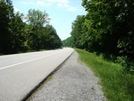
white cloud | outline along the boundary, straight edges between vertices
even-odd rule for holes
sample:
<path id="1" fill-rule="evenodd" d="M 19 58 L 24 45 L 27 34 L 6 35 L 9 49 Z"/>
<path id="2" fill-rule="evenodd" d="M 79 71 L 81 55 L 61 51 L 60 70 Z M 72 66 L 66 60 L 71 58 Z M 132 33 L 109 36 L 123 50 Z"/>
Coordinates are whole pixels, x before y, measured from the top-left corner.
<path id="1" fill-rule="evenodd" d="M 28 3 L 34 5 L 35 3 L 31 1 Z"/>
<path id="2" fill-rule="evenodd" d="M 72 11 L 78 11 L 77 8 L 74 7 L 69 5 L 68 3 L 58 3 L 57 6 L 67 8 L 67 10 Z"/>
<path id="3" fill-rule="evenodd" d="M 20 12 L 20 10 L 18 8 L 14 7 L 14 12 Z"/>
<path id="4" fill-rule="evenodd" d="M 53 3 L 57 3 L 58 8 L 59 7 L 63 7 L 70 11 L 77 11 L 77 9 L 76 8 L 69 5 L 69 0 L 46 0 L 49 2 Z"/>
<path id="5" fill-rule="evenodd" d="M 47 0 L 48 2 L 55 3 L 69 3 L 69 1 L 67 0 Z"/>
<path id="6" fill-rule="evenodd" d="M 51 18 L 50 23 L 57 23 L 57 21 L 53 19 L 52 20 Z"/>
<path id="7" fill-rule="evenodd" d="M 46 6 L 50 6 L 52 4 L 50 3 L 46 3 L 42 0 L 37 0 L 37 4 L 36 2 L 37 5 Z"/>
<path id="8" fill-rule="evenodd" d="M 34 5 L 35 4 L 39 6 L 43 6 L 47 7 L 52 5 L 55 4 L 59 7 L 65 8 L 69 11 L 79 11 L 77 8 L 70 5 L 69 0 L 36 0 L 36 4 L 35 1 L 31 0 L 26 0 L 28 1 L 21 0 L 21 3 L 25 5 Z"/>
<path id="9" fill-rule="evenodd" d="M 23 15 L 21 18 L 25 21 L 29 18 L 28 17 L 27 15 Z"/>
<path id="10" fill-rule="evenodd" d="M 72 6 L 68 7 L 68 10 L 71 11 L 78 11 L 78 9 L 74 7 L 70 7 Z"/>
<path id="11" fill-rule="evenodd" d="M 26 5 L 30 4 L 29 3 L 25 1 L 21 1 L 20 3 Z"/>
<path id="12" fill-rule="evenodd" d="M 60 3 L 56 4 L 60 7 L 63 7 L 68 8 L 69 6 L 69 5 L 65 3 L 66 4 Z"/>
<path id="13" fill-rule="evenodd" d="M 26 5 L 34 5 L 35 4 L 32 0 L 30 1 L 31 0 L 26 1 L 22 0 L 24 1 L 21 0 L 20 3 Z"/>

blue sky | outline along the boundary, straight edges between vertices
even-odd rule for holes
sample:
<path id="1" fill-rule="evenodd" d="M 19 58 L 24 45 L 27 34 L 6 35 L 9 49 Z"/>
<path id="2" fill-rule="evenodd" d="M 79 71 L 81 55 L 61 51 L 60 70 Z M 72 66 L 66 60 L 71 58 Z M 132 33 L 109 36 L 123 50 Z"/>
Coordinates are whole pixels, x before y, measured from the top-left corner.
<path id="1" fill-rule="evenodd" d="M 76 18 L 77 15 L 84 15 L 86 14 L 85 10 L 81 5 L 82 0 L 11 0 L 13 1 L 13 5 L 16 12 L 18 11 L 26 15 L 27 14 L 29 9 L 37 9 L 41 11 L 44 11 L 45 10 L 48 14 L 51 19 L 50 22 L 51 25 L 53 25 L 57 32 L 57 33 L 62 40 L 63 40 L 70 36 L 71 29 L 72 23 Z"/>

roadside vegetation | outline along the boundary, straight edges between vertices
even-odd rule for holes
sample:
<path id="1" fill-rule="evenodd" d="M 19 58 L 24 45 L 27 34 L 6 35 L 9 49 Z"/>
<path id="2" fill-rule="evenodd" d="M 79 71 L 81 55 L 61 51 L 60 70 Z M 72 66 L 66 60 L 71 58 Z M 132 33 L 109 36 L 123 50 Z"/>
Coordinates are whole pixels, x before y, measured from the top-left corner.
<path id="1" fill-rule="evenodd" d="M 103 87 L 103 89 L 104 93 L 108 100 L 109 101 L 133 101 L 134 99 L 134 26 L 133 28 L 134 22 L 134 4 L 133 0 L 82 0 L 82 5 L 85 9 L 87 11 L 86 15 L 78 15 L 74 21 L 72 22 L 72 26 L 71 37 L 68 38 L 62 41 L 63 45 L 65 46 L 69 46 L 75 48 L 80 48 L 75 50 L 80 54 L 80 58 L 83 62 L 87 64 L 95 74 L 95 75 L 99 77 L 101 82 L 100 82 Z"/>
<path id="2" fill-rule="evenodd" d="M 82 49 L 84 49 L 90 52 L 94 52 L 99 55 L 108 60 L 113 62 L 120 63 L 127 70 L 134 73 L 134 26 L 133 28 L 134 22 L 134 4 L 133 0 L 82 0 L 82 5 L 85 9 L 87 11 L 86 15 L 79 15 L 77 16 L 75 21 L 73 21 L 72 26 L 71 37 L 70 37 L 65 40 L 63 40 L 63 45 L 66 46 L 74 47 Z"/>
<path id="3" fill-rule="evenodd" d="M 7 54 L 18 53 L 22 52 L 35 51 L 47 49 L 53 49 L 60 48 L 62 45 L 61 40 L 57 34 L 56 30 L 55 29 L 52 25 L 49 24 L 50 20 L 49 16 L 45 11 L 42 11 L 34 9 L 30 9 L 27 14 L 28 15 L 25 15 L 19 12 L 15 12 L 11 0 L 0 0 L 0 54 Z"/>
<path id="4" fill-rule="evenodd" d="M 108 101 L 133 101 L 134 99 L 134 75 L 125 71 L 121 65 L 110 62 L 105 60 L 100 56 L 97 55 L 93 53 L 88 52 L 83 50 L 78 49 L 74 49 L 79 53 L 80 59 L 80 60 L 84 62 L 95 74 L 97 76 L 100 78 L 100 84 L 102 85 L 102 89 L 104 93 L 104 94 L 107 98 Z"/>

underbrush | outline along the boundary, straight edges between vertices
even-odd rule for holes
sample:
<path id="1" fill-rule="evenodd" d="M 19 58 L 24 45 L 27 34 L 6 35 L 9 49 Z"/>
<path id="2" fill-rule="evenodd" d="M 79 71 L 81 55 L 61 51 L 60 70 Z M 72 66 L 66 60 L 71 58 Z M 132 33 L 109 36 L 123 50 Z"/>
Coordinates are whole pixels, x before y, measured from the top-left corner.
<path id="1" fill-rule="evenodd" d="M 86 51 L 78 49 L 75 50 L 79 53 L 80 58 L 95 74 L 97 76 L 100 78 L 100 84 L 102 85 L 102 89 L 108 101 L 134 101 L 134 74 L 129 73 L 124 71 L 124 69 L 121 65 L 117 64 L 107 61 L 100 57 L 92 53 L 90 53 Z"/>

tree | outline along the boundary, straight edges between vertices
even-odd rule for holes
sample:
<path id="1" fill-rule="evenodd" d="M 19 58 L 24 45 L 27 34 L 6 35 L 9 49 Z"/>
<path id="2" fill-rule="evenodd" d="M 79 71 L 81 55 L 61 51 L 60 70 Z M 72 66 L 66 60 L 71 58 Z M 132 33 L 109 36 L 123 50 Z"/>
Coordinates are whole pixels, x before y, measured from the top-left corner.
<path id="1" fill-rule="evenodd" d="M 25 51 L 25 47 L 24 44 L 26 40 L 26 36 L 27 36 L 25 29 L 25 24 L 22 20 L 21 17 L 22 19 L 23 14 L 20 14 L 18 11 L 15 15 L 14 13 L 14 16 L 11 20 L 10 24 L 11 28 L 10 26 L 10 32 L 12 36 L 11 39 L 12 37 L 12 42 L 11 40 L 12 44 L 12 49 L 9 51 L 12 51 L 12 53 L 17 53 L 21 51 Z"/>
<path id="2" fill-rule="evenodd" d="M 73 41 L 74 48 L 75 47 L 79 48 L 83 48 L 88 47 L 84 45 L 86 45 L 85 33 L 84 33 L 86 30 L 87 29 L 84 24 L 85 18 L 85 16 L 77 16 L 76 20 L 72 23 L 72 30 L 71 34 Z"/>
<path id="3" fill-rule="evenodd" d="M 45 11 L 43 12 L 39 10 L 31 9 L 28 11 L 28 20 L 27 20 L 30 25 L 35 26 L 39 28 L 43 27 L 45 24 L 49 23 L 49 19 L 50 20 L 47 13 Z"/>
<path id="4" fill-rule="evenodd" d="M 72 37 L 68 37 L 68 38 L 62 41 L 63 48 L 64 47 L 74 47 L 73 42 L 73 41 Z"/>
<path id="5" fill-rule="evenodd" d="M 77 16 L 76 20 L 72 23 L 72 28 L 71 37 L 70 37 L 65 40 L 63 40 L 63 45 L 70 45 L 70 39 L 74 46 L 78 48 L 85 49 L 91 52 L 95 52 L 99 54 L 103 54 L 104 58 L 115 62 L 115 60 L 120 62 L 129 70 L 134 71 L 134 26 L 133 28 L 134 22 L 134 5 L 133 0 L 107 0 L 82 0 L 82 6 L 86 9 L 87 13 L 85 16 Z"/>
<path id="6" fill-rule="evenodd" d="M 31 45 L 33 50 L 38 50 L 39 42 L 39 40 L 41 36 L 44 25 L 48 23 L 49 22 L 49 18 L 47 13 L 45 11 L 43 12 L 38 10 L 32 9 L 31 8 L 28 12 L 28 18 L 27 22 L 28 22 L 31 27 L 32 25 L 32 30 L 30 34 L 30 37 L 32 41 L 31 40 L 32 44 L 33 45 Z M 30 39 L 29 40 L 30 42 Z"/>
<path id="7" fill-rule="evenodd" d="M 10 50 L 12 49 L 12 45 L 11 40 L 12 42 L 12 37 L 13 37 L 10 31 L 11 26 L 10 25 L 11 20 L 14 16 L 12 3 L 11 0 L 0 0 L 0 32 L 1 30 L 0 35 L 0 52 L 2 53 L 9 54 L 7 53 L 12 53 Z"/>
<path id="8" fill-rule="evenodd" d="M 47 49 L 51 49 L 60 48 L 62 44 L 60 39 L 59 36 L 58 36 L 56 31 L 53 26 L 48 24 L 50 19 L 49 18 L 47 13 L 46 12 L 42 12 L 38 10 L 30 9 L 28 12 L 28 19 L 29 17 L 28 22 L 30 27 L 31 25 L 31 29 L 32 28 L 30 33 L 29 36 L 30 39 L 28 40 L 30 44 L 30 46 L 32 46 L 31 50 L 32 49 L 34 50 Z"/>
<path id="9" fill-rule="evenodd" d="M 45 41 L 44 43 L 46 43 L 44 45 L 46 46 L 44 46 L 46 50 L 47 49 L 54 49 L 59 48 L 63 45 L 62 44 L 61 40 L 57 34 L 56 30 L 55 29 L 52 25 L 47 25 L 44 30 L 44 33 L 46 30 L 46 33 L 43 34 L 42 38 L 45 37 L 43 38 L 45 39 L 41 39 Z M 42 42 L 42 44 L 43 44 L 43 43 Z"/>
<path id="10" fill-rule="evenodd" d="M 60 39 L 56 32 L 56 31 L 53 26 L 49 25 L 48 24 L 50 19 L 49 19 L 48 15 L 45 11 L 43 12 L 38 10 L 30 9 L 28 12 L 28 18 L 27 22 L 23 22 L 23 19 L 24 15 L 18 12 L 16 13 L 13 12 L 13 8 L 12 3 L 10 0 L 0 0 L 0 15 L 1 13 L 0 20 L 0 32 L 1 30 L 0 37 L 0 53 L 7 54 L 13 53 L 24 52 L 28 50 L 34 50 L 47 49 L 51 49 L 60 48 L 62 44 Z"/>
<path id="11" fill-rule="evenodd" d="M 134 5 L 133 0 L 111 0 L 113 1 L 105 0 L 83 0 L 82 4 L 85 8 L 88 13 L 87 12 L 85 23 L 88 29 L 89 39 L 90 39 L 89 44 L 89 50 L 93 49 L 93 51 L 95 51 L 106 54 L 111 54 L 117 56 L 122 56 L 127 58 L 126 60 L 126 64 L 131 64 L 127 66 L 130 68 L 133 67 L 131 62 L 134 62 L 134 47 L 133 49 L 134 41 L 134 30 L 133 26 L 134 22 L 133 18 L 134 16 Z"/>

